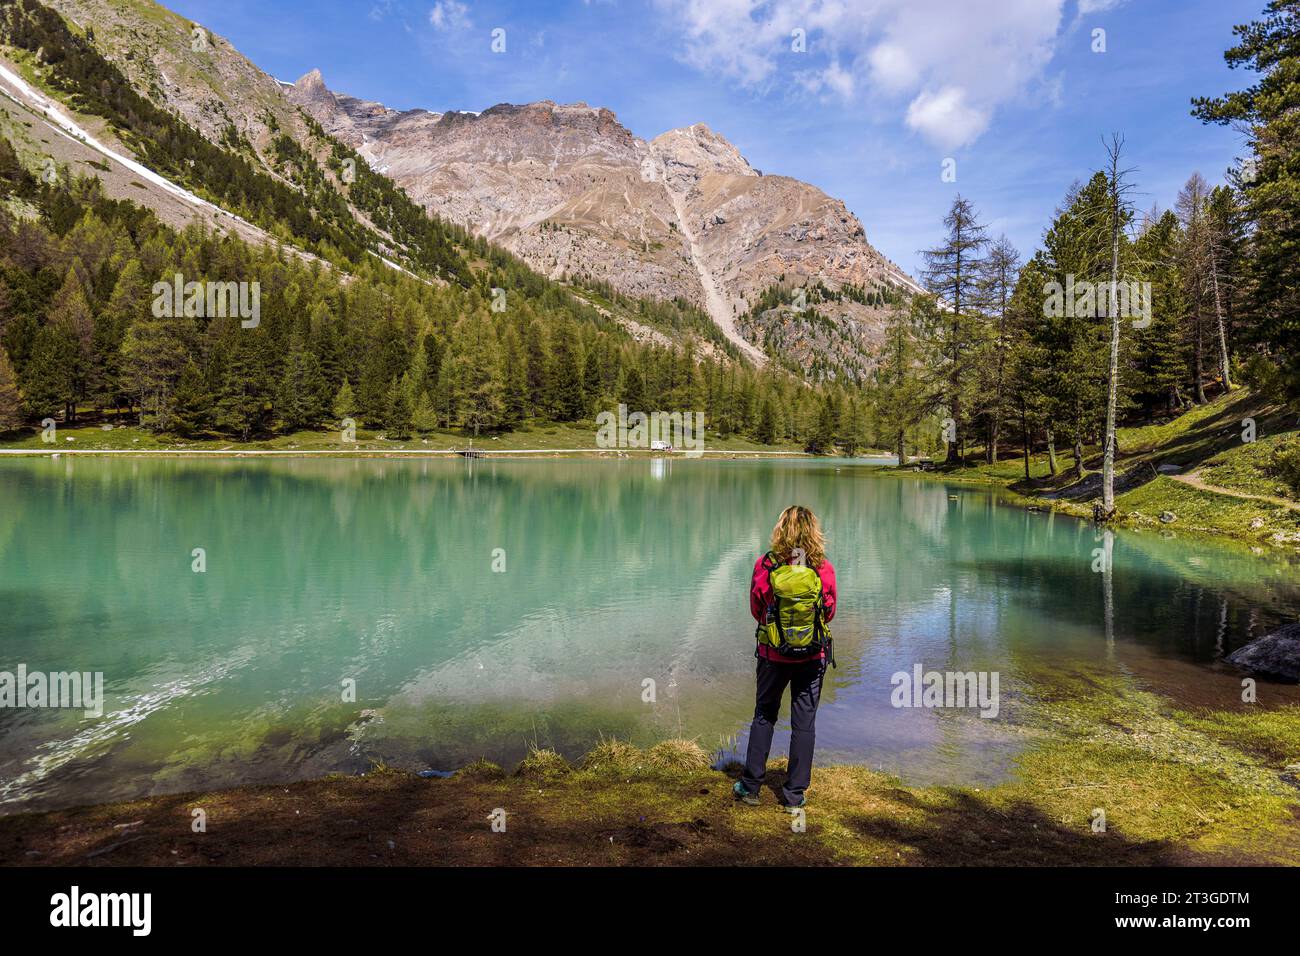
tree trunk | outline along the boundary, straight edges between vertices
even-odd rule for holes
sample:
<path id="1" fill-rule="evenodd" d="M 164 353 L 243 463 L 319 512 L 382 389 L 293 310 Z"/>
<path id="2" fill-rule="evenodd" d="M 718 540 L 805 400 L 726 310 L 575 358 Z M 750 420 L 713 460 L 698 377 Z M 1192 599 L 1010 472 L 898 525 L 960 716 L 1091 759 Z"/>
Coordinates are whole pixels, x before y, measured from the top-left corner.
<path id="1" fill-rule="evenodd" d="M 1207 401 L 1204 390 L 1203 347 L 1203 334 L 1201 314 L 1198 306 L 1195 315 L 1194 360 L 1194 380 L 1196 403 L 1203 405 Z"/>
<path id="2" fill-rule="evenodd" d="M 1024 448 L 1023 452 L 1025 477 L 1026 481 L 1030 481 L 1030 469 L 1031 439 L 1027 423 L 1027 418 L 1024 405 L 1022 403 L 1021 408 L 1021 420 L 1023 444 Z"/>
<path id="3" fill-rule="evenodd" d="M 1220 352 L 1221 374 L 1225 392 L 1232 390 L 1228 349 L 1226 339 L 1226 333 L 1217 274 L 1217 259 L 1211 251 L 1211 268 Z"/>
<path id="4" fill-rule="evenodd" d="M 1050 427 L 1047 431 L 1047 442 L 1049 462 L 1049 475 L 1054 478 L 1058 473 L 1058 464 L 1057 460 L 1053 433 Z"/>
<path id="5" fill-rule="evenodd" d="M 898 465 L 901 469 L 906 463 L 905 446 L 905 433 L 904 429 L 900 428 L 897 434 L 897 444 L 896 448 L 898 460 Z"/>
<path id="6" fill-rule="evenodd" d="M 1076 480 L 1080 480 L 1084 477 L 1083 454 L 1083 447 L 1081 438 L 1076 438 L 1073 445 L 1074 469 Z"/>
<path id="7" fill-rule="evenodd" d="M 1110 187 L 1111 199 L 1111 256 L 1108 312 L 1111 325 L 1106 422 L 1103 444 L 1102 507 L 1104 516 L 1108 518 L 1114 513 L 1114 470 L 1119 362 L 1120 322 L 1117 291 L 1119 263 L 1120 210 L 1119 161 L 1121 142 L 1117 136 L 1112 142 Z"/>

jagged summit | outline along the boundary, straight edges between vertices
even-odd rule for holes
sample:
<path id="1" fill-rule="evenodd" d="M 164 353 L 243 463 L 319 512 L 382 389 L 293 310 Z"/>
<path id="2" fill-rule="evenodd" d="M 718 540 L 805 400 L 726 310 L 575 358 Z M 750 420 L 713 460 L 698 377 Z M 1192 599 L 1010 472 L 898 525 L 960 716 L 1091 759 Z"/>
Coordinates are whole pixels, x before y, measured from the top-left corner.
<path id="1" fill-rule="evenodd" d="M 275 139 L 286 135 L 313 154 L 324 149 L 306 121 L 310 117 L 402 187 L 417 204 L 513 251 L 536 269 L 555 278 L 590 277 L 631 295 L 684 300 L 702 307 L 726 333 L 750 352 L 775 341 L 797 361 L 822 357 L 847 369 L 860 365 L 883 329 L 880 290 L 916 290 L 915 282 L 871 246 L 861 223 L 841 203 L 808 183 L 754 168 L 724 134 L 701 122 L 643 139 L 620 122 L 614 111 L 585 102 L 561 104 L 547 98 L 523 104 L 496 104 L 481 111 L 397 109 L 330 89 L 326 63 L 288 84 L 261 71 L 220 36 L 202 54 L 191 49 L 192 22 L 146 0 L 48 0 L 51 5 L 78 24 L 94 28 L 97 46 L 124 71 L 134 86 L 217 144 L 229 143 L 233 133 L 272 176 L 281 176 Z M 816 318 L 778 309 L 747 316 L 771 286 L 816 284 L 853 293 L 822 304 Z"/>
<path id="2" fill-rule="evenodd" d="M 581 102 L 561 105 L 548 98 L 525 104 L 497 104 L 476 115 L 458 112 L 397 111 L 328 90 L 318 70 L 312 70 L 287 92 L 292 100 L 390 176 L 427 208 L 511 249 L 541 271 L 556 277 L 583 275 L 606 281 L 629 294 L 690 300 L 705 309 L 733 339 L 754 351 L 737 330 L 737 322 L 769 286 L 821 280 L 833 288 L 848 284 L 863 288 L 913 288 L 912 281 L 868 244 L 862 224 L 839 202 L 812 186 L 788 177 L 759 174 L 735 145 L 703 122 L 665 132 L 646 142 L 620 123 L 613 111 Z M 838 317 L 849 337 L 870 344 L 881 326 L 880 314 L 858 302 L 843 302 Z M 799 347 L 817 351 L 817 342 L 801 342 Z"/>

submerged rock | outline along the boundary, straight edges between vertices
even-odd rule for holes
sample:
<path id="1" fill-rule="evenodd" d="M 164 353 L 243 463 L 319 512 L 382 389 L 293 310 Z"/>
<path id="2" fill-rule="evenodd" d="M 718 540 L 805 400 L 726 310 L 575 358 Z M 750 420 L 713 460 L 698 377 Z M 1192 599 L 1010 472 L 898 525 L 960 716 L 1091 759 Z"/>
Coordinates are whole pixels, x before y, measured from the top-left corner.
<path id="1" fill-rule="evenodd" d="M 1252 671 L 1300 681 L 1300 621 L 1285 626 L 1238 649 L 1227 656 L 1226 661 Z"/>

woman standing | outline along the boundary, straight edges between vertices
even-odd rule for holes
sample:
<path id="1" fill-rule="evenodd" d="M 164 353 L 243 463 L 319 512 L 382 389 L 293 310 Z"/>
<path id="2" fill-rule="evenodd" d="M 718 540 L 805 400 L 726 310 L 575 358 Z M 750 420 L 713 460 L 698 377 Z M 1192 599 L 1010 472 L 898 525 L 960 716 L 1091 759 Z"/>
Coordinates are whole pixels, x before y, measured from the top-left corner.
<path id="1" fill-rule="evenodd" d="M 783 511 L 771 535 L 770 551 L 757 559 L 750 586 L 750 611 L 758 623 L 757 638 L 756 708 L 750 732 L 744 774 L 733 787 L 736 797 L 748 805 L 758 805 L 779 707 L 787 684 L 791 690 L 791 737 L 787 780 L 780 791 L 784 805 L 792 810 L 804 806 L 810 778 L 815 739 L 815 720 L 827 658 L 834 664 L 829 624 L 836 612 L 836 584 L 834 568 L 825 555 L 825 541 L 818 520 L 810 509 L 796 505 Z"/>

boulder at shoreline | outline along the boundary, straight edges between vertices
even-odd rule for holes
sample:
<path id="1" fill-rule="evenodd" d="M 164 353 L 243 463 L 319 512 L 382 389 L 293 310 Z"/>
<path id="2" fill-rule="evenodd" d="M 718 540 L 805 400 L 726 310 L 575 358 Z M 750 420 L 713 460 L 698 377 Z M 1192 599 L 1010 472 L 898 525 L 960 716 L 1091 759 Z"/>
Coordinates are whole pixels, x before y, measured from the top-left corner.
<path id="1" fill-rule="evenodd" d="M 1238 649 L 1227 656 L 1226 661 L 1252 671 L 1300 681 L 1300 622 L 1289 624 Z"/>

